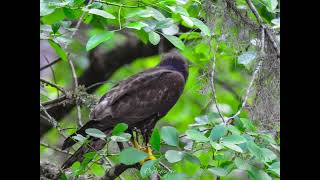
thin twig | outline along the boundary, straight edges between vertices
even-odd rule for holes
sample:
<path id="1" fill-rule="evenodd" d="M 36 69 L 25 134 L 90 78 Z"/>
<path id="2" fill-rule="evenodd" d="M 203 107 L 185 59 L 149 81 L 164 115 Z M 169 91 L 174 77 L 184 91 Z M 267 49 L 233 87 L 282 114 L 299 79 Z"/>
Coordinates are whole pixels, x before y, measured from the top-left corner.
<path id="1" fill-rule="evenodd" d="M 75 91 L 78 87 L 78 82 L 76 73 L 74 65 L 71 59 L 70 58 L 70 53 L 68 53 L 68 62 L 70 66 L 72 73 L 73 80 L 74 84 L 74 89 Z M 77 104 L 76 106 L 77 112 L 77 124 L 79 128 L 83 126 L 83 124 L 81 118 L 81 110 L 80 105 Z M 71 34 L 70 38 L 71 40 L 76 33 L 77 32 L 82 21 L 86 12 L 84 11 L 78 21 L 75 27 L 76 30 Z M 89 1 L 85 8 L 89 8 L 87 7 L 91 4 L 93 0 L 89 0 Z M 69 45 L 69 43 L 67 43 L 65 47 L 66 50 Z"/>
<path id="2" fill-rule="evenodd" d="M 163 163 L 161 162 L 158 163 L 168 171 L 171 172 L 173 171 Z"/>
<path id="3" fill-rule="evenodd" d="M 248 18 L 243 15 L 236 6 L 235 1 L 233 0 L 225 0 L 227 4 L 238 17 L 240 17 L 240 18 L 244 23 L 245 24 L 246 24 L 253 28 L 253 29 L 257 29 L 255 30 L 259 29 L 259 26 Z"/>
<path id="4" fill-rule="evenodd" d="M 40 68 L 40 72 L 41 71 L 49 67 L 50 67 L 61 60 L 61 58 L 59 58 L 46 65 Z"/>
<path id="5" fill-rule="evenodd" d="M 120 6 L 126 8 L 137 8 L 142 7 L 144 6 L 139 6 L 139 3 L 137 6 L 133 6 L 121 4 L 110 2 L 108 2 L 100 0 L 95 0 L 95 2 L 99 2 L 109 5 L 115 6 L 119 6 L 120 8 Z"/>
<path id="6" fill-rule="evenodd" d="M 61 87 L 55 84 L 44 79 L 40 78 L 40 81 L 44 83 L 45 84 L 47 84 L 55 88 L 60 91 L 64 94 L 67 94 L 65 90 Z"/>
<path id="7" fill-rule="evenodd" d="M 75 32 L 74 30 L 70 37 L 70 39 L 72 39 L 74 35 L 75 35 L 79 28 L 86 12 L 84 10 L 80 17 L 75 27 Z M 89 0 L 88 4 L 86 5 L 85 9 L 87 9 L 92 2 L 94 0 Z M 67 46 L 70 44 L 67 44 L 66 47 L 67 49 Z"/>
<path id="8" fill-rule="evenodd" d="M 48 101 L 47 101 L 41 104 L 44 106 L 46 106 L 54 104 L 59 103 L 67 99 L 67 96 L 63 95 L 64 96 L 61 96 L 58 98 Z"/>
<path id="9" fill-rule="evenodd" d="M 48 118 L 46 119 L 50 121 L 48 122 L 55 128 L 60 129 L 58 122 L 48 113 L 41 103 L 40 102 L 40 107 L 41 109 Z"/>
<path id="10" fill-rule="evenodd" d="M 50 68 L 52 75 L 54 83 L 57 84 L 55 73 L 52 67 L 50 65 Z M 46 56 L 43 56 L 48 64 L 50 64 L 50 62 Z M 57 91 L 57 97 L 61 96 L 59 95 L 59 91 Z"/>
<path id="11" fill-rule="evenodd" d="M 43 142 L 39 142 L 41 143 L 39 144 L 45 147 L 49 148 L 55 151 L 63 153 L 68 155 L 72 155 L 74 154 L 70 153 L 67 151 L 59 149 L 60 148 L 50 146 L 50 145 Z"/>
<path id="12" fill-rule="evenodd" d="M 44 118 L 44 116 L 40 114 L 40 116 L 48 121 L 53 127 L 57 129 L 59 134 L 65 138 L 67 138 L 63 133 L 58 122 L 48 113 L 41 103 L 40 102 L 40 107 L 41 111 L 45 112 L 44 113 L 47 117 L 48 118 Z"/>

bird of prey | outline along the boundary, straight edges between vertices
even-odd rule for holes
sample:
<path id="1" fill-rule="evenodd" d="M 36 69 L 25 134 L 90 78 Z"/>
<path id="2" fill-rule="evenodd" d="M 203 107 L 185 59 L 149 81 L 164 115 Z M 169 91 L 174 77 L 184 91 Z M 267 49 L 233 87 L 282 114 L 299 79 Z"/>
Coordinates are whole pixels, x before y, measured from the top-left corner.
<path id="1" fill-rule="evenodd" d="M 171 108 L 175 105 L 183 91 L 188 77 L 188 63 L 178 52 L 174 51 L 166 54 L 156 67 L 143 71 L 126 79 L 121 81 L 113 87 L 105 94 L 101 98 L 90 114 L 91 120 L 89 121 L 74 134 L 67 138 L 62 145 L 63 150 L 70 147 L 77 142 L 71 137 L 77 134 L 86 135 L 85 130 L 89 128 L 96 128 L 108 135 L 115 125 L 122 122 L 128 124 L 128 130 L 139 129 L 145 138 L 148 138 L 155 124 L 160 118 L 166 115 Z M 98 138 L 93 138 L 90 144 L 90 148 L 84 145 L 77 150 L 62 166 L 63 169 L 70 167 L 75 161 L 82 161 L 84 154 L 94 150 L 100 150 L 105 146 L 106 142 Z M 144 140 L 148 143 L 148 139 Z"/>

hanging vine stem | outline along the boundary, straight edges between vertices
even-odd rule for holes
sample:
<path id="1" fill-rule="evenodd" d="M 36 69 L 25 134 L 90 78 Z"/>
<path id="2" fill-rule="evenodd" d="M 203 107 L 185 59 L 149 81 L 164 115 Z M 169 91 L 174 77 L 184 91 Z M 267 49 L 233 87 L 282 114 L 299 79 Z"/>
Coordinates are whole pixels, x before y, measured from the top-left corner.
<path id="1" fill-rule="evenodd" d="M 122 29 L 121 24 L 121 13 L 122 5 L 119 6 L 118 16 L 119 30 L 121 30 Z"/>
<path id="2" fill-rule="evenodd" d="M 250 95 L 250 93 L 252 89 L 254 82 L 256 79 L 262 66 L 263 61 L 265 53 L 264 51 L 265 35 L 265 31 L 266 31 L 262 26 L 261 29 L 261 39 L 260 37 L 261 44 L 260 48 L 261 48 L 260 52 L 261 60 L 260 59 L 254 71 L 251 79 L 247 89 L 246 94 L 241 106 L 237 112 L 231 117 L 228 118 L 225 122 L 226 124 L 231 123 L 233 119 L 241 113 L 243 109 L 246 105 L 248 99 Z"/>
<path id="3" fill-rule="evenodd" d="M 211 71 L 209 75 L 209 77 L 210 83 L 209 83 L 213 94 L 213 98 L 215 105 L 216 108 L 220 117 L 222 118 L 223 122 L 225 122 L 224 118 L 219 107 L 218 108 L 218 103 L 217 99 L 215 86 L 214 83 L 214 77 L 216 61 L 216 52 L 219 46 L 219 42 L 218 40 L 215 48 L 213 51 L 212 66 L 212 67 Z M 210 54 L 212 50 L 211 39 L 213 38 L 210 38 L 209 41 L 209 48 L 210 46 L 209 54 Z"/>

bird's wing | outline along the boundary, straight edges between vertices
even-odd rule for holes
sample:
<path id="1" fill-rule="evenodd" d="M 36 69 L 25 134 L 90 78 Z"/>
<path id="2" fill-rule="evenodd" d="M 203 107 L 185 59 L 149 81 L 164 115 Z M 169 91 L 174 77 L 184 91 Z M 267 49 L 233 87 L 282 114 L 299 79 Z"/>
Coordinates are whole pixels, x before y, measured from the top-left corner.
<path id="1" fill-rule="evenodd" d="M 165 113 L 175 104 L 183 90 L 185 81 L 182 75 L 178 72 L 162 68 L 153 68 L 155 69 L 148 70 L 122 81 L 103 96 L 98 104 L 92 112 L 92 117 L 96 120 L 100 120 L 107 116 L 111 116 L 124 122 L 131 124 L 149 117 L 157 113 Z"/>

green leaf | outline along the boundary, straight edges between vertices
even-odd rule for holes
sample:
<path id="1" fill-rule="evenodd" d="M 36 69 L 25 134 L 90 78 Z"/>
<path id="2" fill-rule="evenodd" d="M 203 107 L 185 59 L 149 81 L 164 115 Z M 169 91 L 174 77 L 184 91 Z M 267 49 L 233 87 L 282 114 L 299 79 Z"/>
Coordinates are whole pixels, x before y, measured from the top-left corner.
<path id="1" fill-rule="evenodd" d="M 179 27 L 175 24 L 170 25 L 168 28 L 163 28 L 160 30 L 164 33 L 163 34 L 169 35 L 173 35 L 172 36 L 177 34 L 179 31 Z"/>
<path id="2" fill-rule="evenodd" d="M 200 39 L 201 38 L 200 33 L 196 32 L 185 32 L 187 33 L 183 33 L 178 37 L 183 40 L 185 39 L 186 40 Z"/>
<path id="3" fill-rule="evenodd" d="M 134 29 L 138 30 L 142 30 L 140 29 L 149 25 L 148 24 L 141 22 L 132 22 L 130 23 L 125 27 Z"/>
<path id="4" fill-rule="evenodd" d="M 53 7 L 49 6 L 48 0 L 40 0 L 40 16 L 45 16 L 52 13 L 53 11 L 54 13 L 55 7 Z"/>
<path id="5" fill-rule="evenodd" d="M 88 51 L 94 48 L 100 44 L 112 38 L 114 34 L 114 32 L 110 32 L 106 31 L 107 32 L 101 32 L 91 37 L 90 38 L 87 43 L 86 48 L 87 52 Z"/>
<path id="6" fill-rule="evenodd" d="M 193 22 L 190 18 L 190 17 L 182 15 L 181 16 L 181 17 L 186 24 L 191 27 L 193 27 L 194 23 Z"/>
<path id="7" fill-rule="evenodd" d="M 203 134 L 200 132 L 196 130 L 192 129 L 193 130 L 188 130 L 187 129 L 186 134 L 190 139 L 200 142 L 205 142 L 209 141 L 209 138 L 208 138 Z"/>
<path id="8" fill-rule="evenodd" d="M 223 122 L 219 114 L 219 113 L 214 112 L 210 112 L 207 117 L 209 122 L 213 124 L 213 125 L 217 125 L 222 123 Z M 196 47 L 200 49 L 198 50 L 203 53 L 207 52 L 208 53 L 210 52 L 208 51 L 209 52 L 205 51 L 208 50 L 209 46 L 202 44 L 200 44 Z M 199 48 L 200 47 L 202 48 Z"/>
<path id="9" fill-rule="evenodd" d="M 211 131 L 210 135 L 210 139 L 213 141 L 219 140 L 222 136 L 226 135 L 227 131 L 226 127 L 224 126 L 226 125 L 220 124 L 222 125 L 218 125 L 214 127 Z"/>
<path id="10" fill-rule="evenodd" d="M 246 118 L 240 118 L 240 120 L 243 124 L 246 129 L 253 131 L 257 130 L 256 129 L 251 120 L 250 120 Z"/>
<path id="11" fill-rule="evenodd" d="M 235 161 L 234 161 L 236 166 L 237 166 L 238 169 L 245 170 L 249 170 L 251 166 L 248 162 L 248 161 L 242 159 L 238 157 L 236 157 Z"/>
<path id="12" fill-rule="evenodd" d="M 96 156 L 97 152 L 93 151 L 94 152 L 90 152 L 83 155 L 84 157 L 90 160 L 91 160 Z"/>
<path id="13" fill-rule="evenodd" d="M 73 163 L 71 167 L 72 172 L 74 176 L 77 176 L 81 170 L 81 163 L 78 161 L 77 161 Z"/>
<path id="14" fill-rule="evenodd" d="M 204 150 L 200 150 L 195 153 L 197 153 L 197 157 L 198 157 L 200 161 L 202 166 L 205 167 L 207 167 L 208 166 L 211 161 L 212 163 L 213 156 L 213 152 L 211 151 Z"/>
<path id="15" fill-rule="evenodd" d="M 169 145 L 178 147 L 179 143 L 179 139 L 177 130 L 173 127 L 167 126 L 165 126 L 161 128 L 161 137 L 165 142 L 165 143 Z"/>
<path id="16" fill-rule="evenodd" d="M 204 35 L 209 36 L 211 36 L 211 34 L 210 30 L 207 25 L 206 25 L 201 21 L 195 18 L 190 17 L 190 18 L 193 22 L 195 26 L 199 28 L 204 34 Z"/>
<path id="17" fill-rule="evenodd" d="M 145 44 L 149 43 L 148 42 L 148 33 L 147 33 L 143 30 L 138 30 L 136 31 L 135 32 L 135 33 L 139 39 L 140 40 Z"/>
<path id="18" fill-rule="evenodd" d="M 280 18 L 275 18 L 277 19 L 273 19 L 272 18 L 271 23 L 274 24 L 273 28 L 280 28 Z"/>
<path id="19" fill-rule="evenodd" d="M 241 131 L 236 127 L 232 125 L 228 125 L 227 128 L 232 134 L 236 135 L 240 135 L 241 133 Z"/>
<path id="20" fill-rule="evenodd" d="M 262 170 L 259 170 L 255 168 L 251 168 L 248 172 L 250 179 L 257 180 L 272 180 L 272 178 L 266 173 Z"/>
<path id="21" fill-rule="evenodd" d="M 185 174 L 173 172 L 170 172 L 166 174 L 160 179 L 163 180 L 186 180 L 187 178 Z"/>
<path id="22" fill-rule="evenodd" d="M 162 13 L 155 9 L 149 6 L 147 6 L 147 7 L 143 13 L 139 15 L 142 17 L 142 15 L 146 15 L 143 17 L 148 17 L 152 16 L 153 17 L 157 20 L 160 21 L 165 19 L 165 17 Z"/>
<path id="23" fill-rule="evenodd" d="M 269 12 L 274 13 L 275 10 L 278 4 L 278 1 L 276 0 L 258 0 L 261 1 L 262 4 L 264 4 Z"/>
<path id="24" fill-rule="evenodd" d="M 274 139 L 271 134 L 260 134 L 259 136 L 263 139 L 269 143 L 276 145 L 277 144 L 275 140 Z"/>
<path id="25" fill-rule="evenodd" d="M 247 147 L 250 152 L 257 158 L 260 160 L 263 160 L 263 153 L 260 147 L 257 145 L 252 141 L 247 141 Z"/>
<path id="26" fill-rule="evenodd" d="M 89 135 L 93 137 L 101 138 L 105 138 L 106 136 L 103 132 L 98 129 L 93 128 L 89 128 L 84 131 Z"/>
<path id="27" fill-rule="evenodd" d="M 216 150 L 220 150 L 224 147 L 222 145 L 215 142 L 214 141 L 210 141 L 211 146 Z"/>
<path id="28" fill-rule="evenodd" d="M 142 151 L 136 149 L 132 147 L 129 147 L 120 152 L 119 157 L 120 162 L 127 165 L 132 165 L 138 162 L 144 160 L 147 156 L 148 158 L 148 154 Z"/>
<path id="29" fill-rule="evenodd" d="M 243 137 L 239 135 L 230 135 L 222 138 L 222 142 L 225 142 L 235 144 L 240 144 L 246 142 L 246 139 Z"/>
<path id="30" fill-rule="evenodd" d="M 122 133 L 123 132 L 124 132 L 128 129 L 128 125 L 125 123 L 119 123 L 113 128 L 112 133 L 112 135 L 118 135 Z"/>
<path id="31" fill-rule="evenodd" d="M 65 173 L 62 173 L 60 177 L 60 180 L 68 180 L 68 179 Z"/>
<path id="32" fill-rule="evenodd" d="M 52 40 L 48 40 L 48 41 L 50 45 L 55 51 L 60 58 L 65 61 L 67 61 L 67 56 L 66 52 L 62 49 L 60 45 Z"/>
<path id="33" fill-rule="evenodd" d="M 151 147 L 155 150 L 160 151 L 160 134 L 158 129 L 154 129 L 151 136 L 150 141 Z"/>
<path id="34" fill-rule="evenodd" d="M 256 58 L 257 54 L 257 53 L 253 51 L 250 51 L 246 52 L 242 54 L 238 57 L 238 63 L 241 64 L 242 64 L 247 67 L 250 66 L 254 59 Z"/>
<path id="35" fill-rule="evenodd" d="M 91 169 L 94 174 L 99 177 L 103 176 L 105 174 L 105 170 L 102 165 L 101 165 L 94 163 L 93 165 L 92 163 Z"/>
<path id="36" fill-rule="evenodd" d="M 182 160 L 182 159 L 184 155 L 184 153 L 180 151 L 170 150 L 168 150 L 167 152 L 166 150 L 165 157 L 168 161 L 168 162 L 173 163 L 177 162 L 181 160 Z"/>
<path id="37" fill-rule="evenodd" d="M 63 20 L 65 16 L 63 11 L 62 8 L 57 8 L 59 9 L 55 9 L 53 13 L 47 15 L 42 17 L 41 20 L 44 24 L 52 25 L 53 24 L 58 22 L 59 21 Z"/>
<path id="38" fill-rule="evenodd" d="M 70 0 L 69 2 L 67 1 L 63 2 L 55 1 L 51 1 L 53 2 L 49 2 L 49 6 L 52 7 L 61 8 L 59 7 L 64 7 L 70 4 Z"/>
<path id="39" fill-rule="evenodd" d="M 185 49 L 185 45 L 184 44 L 180 39 L 175 36 L 167 35 L 163 34 L 164 37 L 170 41 L 173 45 L 181 50 L 184 50 Z"/>
<path id="40" fill-rule="evenodd" d="M 80 134 L 76 134 L 78 135 L 72 136 L 73 139 L 78 140 L 78 141 L 83 143 L 83 142 L 87 139 Z"/>
<path id="41" fill-rule="evenodd" d="M 170 27 L 173 23 L 173 20 L 171 18 L 167 18 L 163 20 L 162 20 L 158 22 L 157 21 L 156 28 L 157 29 L 161 29 Z"/>
<path id="42" fill-rule="evenodd" d="M 112 138 L 110 139 L 116 142 L 126 142 L 130 140 L 131 136 L 131 134 L 127 133 L 121 133 L 115 136 L 111 136 L 110 138 Z"/>
<path id="43" fill-rule="evenodd" d="M 61 23 L 59 22 L 56 23 L 51 25 L 52 31 L 54 34 L 57 33 L 61 25 Z"/>
<path id="44" fill-rule="evenodd" d="M 279 176 L 280 176 L 280 162 L 274 162 L 268 169 L 268 170 L 273 172 Z"/>
<path id="45" fill-rule="evenodd" d="M 264 155 L 262 155 L 265 163 L 266 162 L 271 162 L 276 159 L 277 159 L 277 157 L 275 153 L 270 150 L 266 148 L 261 148 L 262 154 Z"/>
<path id="46" fill-rule="evenodd" d="M 90 9 L 88 12 L 88 13 L 98 15 L 108 19 L 116 19 L 116 17 L 109 13 L 103 10 L 97 9 Z"/>
<path id="47" fill-rule="evenodd" d="M 238 146 L 232 143 L 226 142 L 221 143 L 226 147 L 233 150 L 238 152 L 243 153 L 243 150 Z"/>
<path id="48" fill-rule="evenodd" d="M 184 153 L 184 159 L 185 159 L 193 163 L 193 164 L 197 164 L 200 165 L 201 163 L 199 159 L 195 156 L 189 153 Z"/>
<path id="49" fill-rule="evenodd" d="M 182 7 L 180 6 L 167 6 L 173 13 L 183 15 L 185 16 L 189 16 L 188 12 Z"/>
<path id="50" fill-rule="evenodd" d="M 227 175 L 228 174 L 227 170 L 226 170 L 222 168 L 215 168 L 211 167 L 213 168 L 208 168 L 209 171 L 215 175 L 220 176 L 222 177 Z"/>
<path id="51" fill-rule="evenodd" d="M 149 40 L 151 44 L 156 45 L 160 42 L 160 35 L 157 33 L 153 31 L 152 31 L 148 33 Z"/>
<path id="52" fill-rule="evenodd" d="M 140 173 L 142 177 L 142 178 L 146 178 L 152 174 L 153 172 L 157 172 L 157 170 L 155 166 L 158 162 L 158 160 L 150 160 L 146 162 L 145 162 L 140 169 Z"/>

